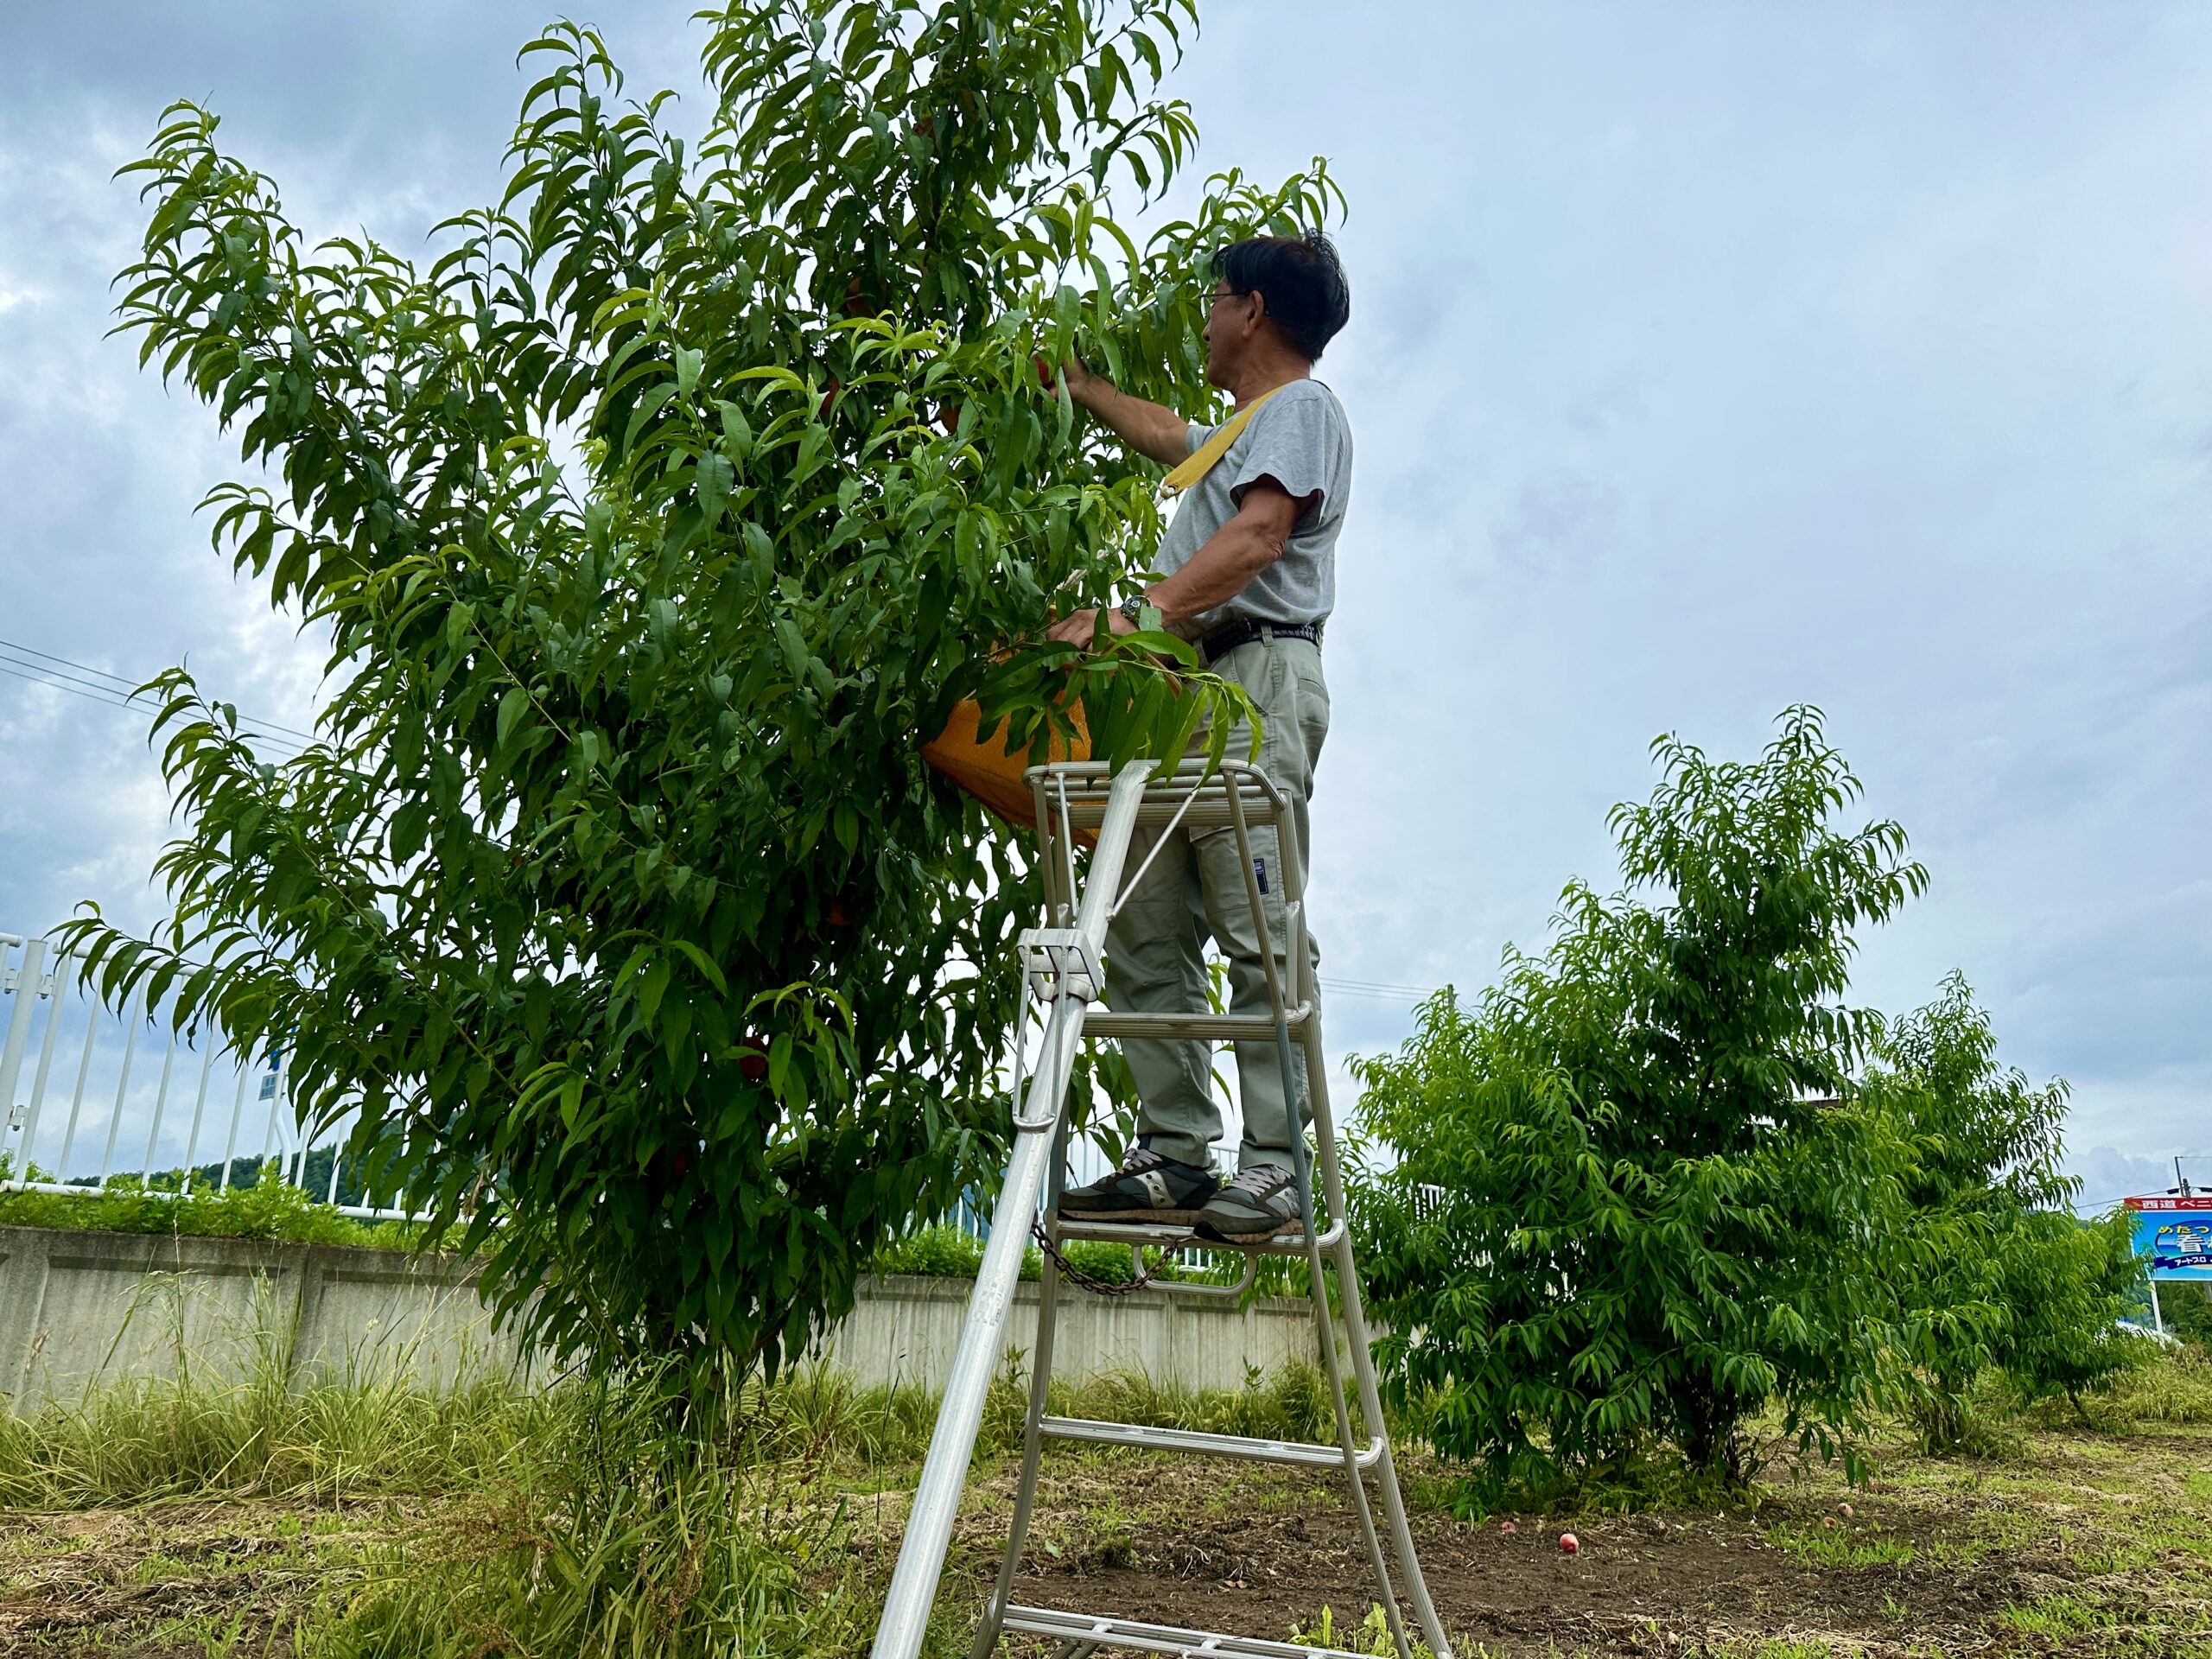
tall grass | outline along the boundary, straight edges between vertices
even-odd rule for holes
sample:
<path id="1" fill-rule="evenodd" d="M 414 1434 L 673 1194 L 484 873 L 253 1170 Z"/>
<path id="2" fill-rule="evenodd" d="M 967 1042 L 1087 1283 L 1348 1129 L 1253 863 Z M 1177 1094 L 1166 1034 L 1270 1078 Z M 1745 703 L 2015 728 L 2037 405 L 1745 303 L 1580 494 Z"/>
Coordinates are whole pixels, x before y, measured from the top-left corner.
<path id="1" fill-rule="evenodd" d="M 706 1403 L 674 1408 L 651 1379 L 571 1392 L 582 1403 L 555 1441 L 531 1443 L 457 1527 L 450 1520 L 372 1565 L 366 1585 L 308 1631 L 299 1649 L 311 1659 L 469 1659 L 486 1655 L 817 1655 L 863 1651 L 874 1628 L 887 1557 L 861 1554 L 847 1503 L 833 1477 L 842 1465 L 907 1471 L 925 1450 L 938 1402 L 919 1387 L 861 1386 L 835 1370 L 810 1368 L 765 1385 L 757 1379 Z M 1224 1394 L 1180 1389 L 1128 1374 L 1051 1390 L 1056 1412 L 1289 1438 L 1317 1438 L 1330 1427 L 1325 1389 L 1318 1370 L 1305 1366 Z M 980 1444 L 988 1457 L 1019 1445 L 1027 1384 L 1011 1370 L 993 1384 Z M 949 1615 L 927 1651 L 953 1653 L 960 1618 Z"/>
<path id="2" fill-rule="evenodd" d="M 2089 1406 L 2092 1421 L 2117 1427 L 2162 1427 L 2212 1426 L 2212 1355 L 2202 1347 L 2190 1344 L 2117 1377 L 2107 1392 L 2092 1397 Z M 2060 1409 L 2056 1404 L 2045 1408 L 2046 1415 L 2054 1415 Z"/>
<path id="3" fill-rule="evenodd" d="M 258 1284 L 246 1313 L 214 1330 L 222 1351 L 213 1356 L 187 1338 L 188 1287 L 181 1277 L 152 1275 L 124 1328 L 146 1321 L 165 1325 L 171 1374 L 97 1382 L 73 1397 L 48 1399 L 24 1415 L 0 1408 L 0 1504 L 53 1509 L 118 1504 L 181 1496 L 343 1497 L 379 1491 L 438 1494 L 480 1483 L 497 1471 L 518 1443 L 558 1437 L 574 1408 L 558 1393 L 532 1395 L 464 1355 L 457 1385 L 432 1390 L 410 1380 L 414 1351 L 403 1344 L 383 1368 L 305 1386 L 294 1374 L 293 1333 L 268 1283 Z"/>
<path id="4" fill-rule="evenodd" d="M 50 1510 L 215 1496 L 343 1501 L 400 1496 L 433 1500 L 396 1510 L 420 1516 L 398 1539 L 372 1545 L 358 1576 L 333 1585 L 283 1633 L 299 1659 L 440 1659 L 860 1654 L 873 1631 L 889 1555 L 855 1526 L 845 1493 L 858 1470 L 879 1490 L 904 1484 L 927 1448 L 938 1401 L 920 1386 L 865 1386 L 830 1368 L 804 1368 L 773 1380 L 642 1375 L 602 1383 L 570 1380 L 537 1395 L 486 1376 L 439 1391 L 387 1374 L 289 1388 L 290 1334 L 267 1299 L 220 1367 L 189 1351 L 179 1319 L 174 1376 L 111 1383 L 17 1416 L 0 1409 L 0 1505 Z M 1132 1373 L 1051 1388 L 1055 1413 L 1284 1438 L 1327 1439 L 1333 1422 L 1319 1371 L 1306 1365 L 1219 1393 L 1185 1389 Z M 979 1447 L 988 1459 L 1018 1449 L 1028 1387 L 1012 1368 L 991 1389 Z M 949 1605 L 929 1651 L 950 1659 L 964 1610 Z"/>
<path id="5" fill-rule="evenodd" d="M 733 1416 L 723 1405 L 685 1406 L 658 1379 L 645 1376 L 621 1384 L 572 1386 L 561 1433 L 522 1441 L 493 1482 L 464 1505 L 371 1561 L 364 1586 L 300 1633 L 299 1652 L 320 1659 L 474 1659 L 488 1655 L 794 1655 L 860 1651 L 873 1628 L 875 1603 L 854 1553 L 845 1501 L 823 1477 L 832 1450 L 866 1452 L 911 1408 L 906 1398 L 849 1400 L 825 1414 L 823 1385 L 758 1392 Z M 769 1420 L 785 1435 L 814 1438 L 799 1457 L 777 1458 L 757 1427 Z"/>

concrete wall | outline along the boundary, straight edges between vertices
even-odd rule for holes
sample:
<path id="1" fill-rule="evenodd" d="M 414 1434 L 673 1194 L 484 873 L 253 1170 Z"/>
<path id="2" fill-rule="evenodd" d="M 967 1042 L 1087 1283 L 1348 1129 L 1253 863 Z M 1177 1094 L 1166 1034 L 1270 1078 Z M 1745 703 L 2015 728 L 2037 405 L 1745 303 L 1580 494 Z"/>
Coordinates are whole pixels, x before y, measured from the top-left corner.
<path id="1" fill-rule="evenodd" d="M 534 1382 L 532 1358 L 492 1324 L 469 1276 L 397 1254 L 354 1248 L 0 1227 L 0 1393 L 26 1410 L 43 1401 L 73 1398 L 95 1381 L 195 1374 L 226 1381 L 282 1375 L 292 1385 L 405 1374 L 432 1387 L 485 1372 Z M 1189 1387 L 1235 1388 L 1255 1369 L 1264 1371 L 1316 1353 L 1310 1307 L 1303 1301 L 1261 1300 L 1240 1311 L 1234 1301 L 1147 1291 L 1107 1300 L 1071 1292 L 1062 1296 L 1054 1373 L 1074 1378 L 1131 1370 Z M 912 1382 L 939 1388 L 949 1369 L 970 1287 L 965 1281 L 900 1276 L 863 1281 L 859 1306 L 833 1330 L 819 1355 L 869 1382 Z M 1010 1345 L 1026 1357 L 1034 1350 L 1036 1286 L 1022 1285 L 1008 1325 Z"/>

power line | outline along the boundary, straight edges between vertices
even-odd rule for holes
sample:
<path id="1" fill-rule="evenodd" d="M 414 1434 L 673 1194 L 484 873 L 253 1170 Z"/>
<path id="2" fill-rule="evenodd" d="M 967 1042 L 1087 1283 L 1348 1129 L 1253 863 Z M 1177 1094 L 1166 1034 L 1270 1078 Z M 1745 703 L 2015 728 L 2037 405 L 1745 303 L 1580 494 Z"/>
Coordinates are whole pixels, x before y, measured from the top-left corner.
<path id="1" fill-rule="evenodd" d="M 0 638 L 0 646 L 98 677 L 133 690 L 137 690 L 137 684 L 112 673 Z"/>
<path id="2" fill-rule="evenodd" d="M 115 706 L 131 707 L 143 681 L 134 682 L 111 672 L 5 639 L 0 639 L 0 649 L 20 654 L 14 659 L 0 657 L 0 663 L 15 660 L 17 677 L 38 679 L 62 689 L 72 689 L 62 681 L 119 698 Z M 241 723 L 251 727 L 257 734 L 276 734 L 279 740 L 292 740 L 291 747 L 316 741 L 315 734 L 282 723 L 241 715 Z M 42 659 L 38 662 L 22 661 L 23 657 Z M 79 676 L 95 677 L 92 680 L 79 679 Z M 45 664 L 59 665 L 49 669 Z"/>
<path id="3" fill-rule="evenodd" d="M 5 660 L 0 660 L 0 671 L 26 681 L 62 690 L 72 691 L 111 707 L 130 709 L 135 706 L 121 696 L 111 696 L 84 689 L 79 685 L 47 678 L 41 675 L 21 668 L 9 666 Z"/>
<path id="4" fill-rule="evenodd" d="M 1421 1001 L 1433 995 L 1437 988 L 1412 986 L 1324 976 L 1319 982 L 1323 988 L 1336 994 L 1395 1001 Z"/>
<path id="5" fill-rule="evenodd" d="M 12 649 L 0 641 L 0 664 L 10 664 L 20 674 L 62 682 L 117 699 L 126 707 L 134 704 L 137 695 L 135 689 L 123 690 L 119 684 L 106 684 L 54 668 L 26 660 L 23 657 L 8 654 Z"/>
<path id="6" fill-rule="evenodd" d="M 130 712 L 145 713 L 144 706 L 120 695 L 109 696 L 99 689 L 87 689 L 84 683 L 53 677 L 0 660 L 0 672 L 32 683 L 75 695 L 105 706 Z M 247 734 L 269 748 L 297 753 L 303 746 L 293 738 L 270 735 L 246 721 L 242 721 Z"/>

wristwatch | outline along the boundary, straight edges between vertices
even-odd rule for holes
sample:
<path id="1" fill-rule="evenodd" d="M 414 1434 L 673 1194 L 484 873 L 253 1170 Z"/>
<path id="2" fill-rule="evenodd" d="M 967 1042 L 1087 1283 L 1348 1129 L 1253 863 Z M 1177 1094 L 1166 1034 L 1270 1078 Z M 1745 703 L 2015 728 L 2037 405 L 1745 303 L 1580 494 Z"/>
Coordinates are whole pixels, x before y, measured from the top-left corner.
<path id="1" fill-rule="evenodd" d="M 1141 594 L 1127 597 L 1122 601 L 1118 607 L 1122 614 L 1126 617 L 1134 626 L 1142 627 L 1141 613 L 1147 602 L 1146 597 Z"/>

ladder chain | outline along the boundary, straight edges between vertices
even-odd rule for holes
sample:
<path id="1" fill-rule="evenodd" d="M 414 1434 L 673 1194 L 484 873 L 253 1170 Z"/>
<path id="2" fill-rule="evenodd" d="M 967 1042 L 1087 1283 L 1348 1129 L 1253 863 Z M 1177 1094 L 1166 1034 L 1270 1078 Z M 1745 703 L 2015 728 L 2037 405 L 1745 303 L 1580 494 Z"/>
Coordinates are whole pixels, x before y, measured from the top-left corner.
<path id="1" fill-rule="evenodd" d="M 1159 1266 L 1142 1265 L 1135 1276 L 1128 1281 L 1101 1279 L 1074 1265 L 1049 1236 L 1041 1217 L 1033 1222 L 1033 1236 L 1041 1249 L 1053 1262 L 1060 1274 L 1079 1287 L 1100 1297 L 1123 1297 L 1150 1286 L 1160 1270 L 1169 1265 L 1164 1257 Z M 1142 1263 L 1141 1249 L 1136 1253 L 1136 1261 Z"/>

